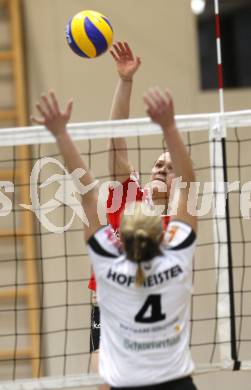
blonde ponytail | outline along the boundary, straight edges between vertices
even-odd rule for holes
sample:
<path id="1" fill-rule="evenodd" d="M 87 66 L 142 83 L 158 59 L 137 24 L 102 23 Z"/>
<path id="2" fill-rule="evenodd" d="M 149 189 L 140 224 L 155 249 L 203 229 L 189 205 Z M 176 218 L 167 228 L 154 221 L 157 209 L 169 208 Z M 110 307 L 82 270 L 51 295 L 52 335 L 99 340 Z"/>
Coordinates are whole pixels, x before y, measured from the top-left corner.
<path id="1" fill-rule="evenodd" d="M 136 286 L 142 286 L 145 280 L 145 277 L 141 262 L 149 261 L 161 253 L 159 247 L 162 236 L 162 224 L 160 216 L 147 216 L 142 211 L 141 202 L 136 202 L 133 215 L 124 215 L 121 222 L 120 234 L 128 260 L 130 260 L 138 263 L 138 266 L 136 274 Z"/>
<path id="2" fill-rule="evenodd" d="M 135 283 L 137 287 L 141 287 L 144 284 L 145 280 L 145 275 L 140 262 L 138 264 L 135 280 Z"/>
<path id="3" fill-rule="evenodd" d="M 143 249 L 146 247 L 148 236 L 145 230 L 141 229 L 137 229 L 135 232 L 134 247 L 134 259 L 138 262 L 138 266 L 136 274 L 136 286 L 140 287 L 141 286 L 142 286 L 145 280 L 145 277 L 144 272 L 141 265 L 142 255 Z"/>

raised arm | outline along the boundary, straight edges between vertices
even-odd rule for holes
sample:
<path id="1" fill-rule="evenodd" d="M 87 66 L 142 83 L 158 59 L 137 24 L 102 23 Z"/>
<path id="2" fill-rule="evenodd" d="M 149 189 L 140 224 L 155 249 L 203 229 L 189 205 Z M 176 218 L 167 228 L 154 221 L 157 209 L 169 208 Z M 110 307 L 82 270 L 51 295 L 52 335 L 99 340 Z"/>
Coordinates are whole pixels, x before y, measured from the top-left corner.
<path id="1" fill-rule="evenodd" d="M 71 173 L 78 169 L 77 174 L 81 168 L 82 177 L 78 173 L 77 177 L 73 174 L 73 178 L 76 184 L 82 192 L 82 205 L 90 226 L 84 225 L 85 235 L 86 240 L 98 230 L 101 225 L 100 224 L 97 211 L 98 189 L 94 182 L 94 178 L 81 157 L 79 152 L 67 131 L 66 126 L 70 118 L 72 110 L 72 100 L 69 100 L 65 110 L 61 112 L 55 93 L 50 91 L 49 96 L 42 95 L 40 100 L 36 107 L 41 116 L 42 117 L 31 116 L 32 121 L 38 124 L 46 126 L 49 131 L 54 135 L 55 139 L 69 171 Z M 84 193 L 84 189 L 87 189 L 88 185 L 88 192 Z"/>
<path id="2" fill-rule="evenodd" d="M 168 150 L 170 153 L 173 165 L 174 172 L 176 177 L 181 177 L 183 183 L 187 183 L 186 188 L 180 189 L 180 193 L 177 214 L 171 217 L 174 219 L 179 219 L 189 224 L 196 233 L 197 221 L 196 217 L 190 214 L 187 209 L 187 205 L 190 183 L 195 181 L 195 174 L 193 168 L 192 162 L 185 146 L 176 127 L 174 115 L 174 107 L 172 98 L 169 92 L 162 93 L 158 88 L 155 88 L 146 95 L 144 97 L 144 101 L 146 105 L 148 114 L 153 121 L 161 126 L 167 146 Z"/>
<path id="3" fill-rule="evenodd" d="M 114 95 L 110 115 L 110 120 L 129 119 L 130 103 L 133 82 L 133 77 L 139 67 L 141 62 L 139 57 L 134 57 L 134 56 L 129 46 L 126 42 L 119 42 L 113 45 L 113 48 L 110 52 L 116 64 L 119 77 L 119 80 Z M 125 181 L 130 175 L 133 169 L 128 159 L 127 146 L 125 138 L 114 138 L 109 141 L 109 169 L 111 178 L 121 182 Z"/>

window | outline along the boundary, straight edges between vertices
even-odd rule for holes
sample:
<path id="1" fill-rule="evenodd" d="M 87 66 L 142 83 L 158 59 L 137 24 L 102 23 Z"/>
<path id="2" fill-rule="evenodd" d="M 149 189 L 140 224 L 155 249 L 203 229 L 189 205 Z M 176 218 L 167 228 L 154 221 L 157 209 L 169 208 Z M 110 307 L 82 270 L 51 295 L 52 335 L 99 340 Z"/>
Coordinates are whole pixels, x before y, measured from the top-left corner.
<path id="1" fill-rule="evenodd" d="M 220 7 L 221 35 L 223 74 L 224 88 L 239 88 L 251 86 L 251 52 L 250 48 L 251 44 L 251 0 L 220 0 Z M 215 27 L 214 10 L 213 1 L 207 1 L 205 10 L 198 18 L 197 23 L 200 67 L 201 87 L 203 90 L 214 89 L 218 88 L 217 61 L 216 48 Z"/>

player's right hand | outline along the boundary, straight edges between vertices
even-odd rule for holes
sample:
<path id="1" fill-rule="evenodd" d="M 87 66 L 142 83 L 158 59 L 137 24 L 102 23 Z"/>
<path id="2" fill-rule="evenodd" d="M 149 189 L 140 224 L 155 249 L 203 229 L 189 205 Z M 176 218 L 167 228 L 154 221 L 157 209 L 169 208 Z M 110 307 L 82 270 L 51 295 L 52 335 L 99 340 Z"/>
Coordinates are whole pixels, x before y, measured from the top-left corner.
<path id="1" fill-rule="evenodd" d="M 127 42 L 118 42 L 114 44 L 113 44 L 112 48 L 110 52 L 115 61 L 120 78 L 125 81 L 132 81 L 134 75 L 138 69 L 141 63 L 141 61 L 139 57 L 134 57 L 133 53 Z"/>
<path id="2" fill-rule="evenodd" d="M 72 110 L 73 101 L 69 100 L 64 111 L 60 109 L 57 98 L 54 92 L 50 90 L 49 96 L 42 94 L 40 100 L 36 105 L 36 107 L 41 116 L 42 117 L 31 116 L 32 121 L 37 124 L 46 126 L 49 131 L 56 137 L 57 137 L 66 131 L 66 125 L 70 118 Z"/>
<path id="3" fill-rule="evenodd" d="M 175 125 L 174 106 L 172 97 L 169 91 L 163 92 L 157 87 L 150 90 L 144 95 L 143 99 L 145 103 L 146 107 L 146 111 L 149 116 L 153 121 L 161 126 L 164 132 L 171 130 L 176 127 Z"/>

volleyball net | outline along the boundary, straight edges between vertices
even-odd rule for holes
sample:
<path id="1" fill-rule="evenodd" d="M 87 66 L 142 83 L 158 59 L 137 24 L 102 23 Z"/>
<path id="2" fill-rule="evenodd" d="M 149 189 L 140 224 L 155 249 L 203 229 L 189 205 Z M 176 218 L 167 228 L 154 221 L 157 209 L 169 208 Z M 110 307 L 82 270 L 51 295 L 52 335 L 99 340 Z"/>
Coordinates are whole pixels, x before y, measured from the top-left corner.
<path id="1" fill-rule="evenodd" d="M 87 289 L 91 271 L 83 237 L 83 219 L 79 209 L 79 196 L 65 168 L 54 139 L 48 131 L 42 127 L 2 129 L 0 133 L 1 220 L 0 291 L 0 389 L 44 389 L 91 386 L 101 382 L 97 374 L 90 372 L 90 322 L 91 292 Z M 219 370 L 251 369 L 251 286 L 251 247 L 250 200 L 251 184 L 249 175 L 251 166 L 251 111 L 229 113 L 176 116 L 177 124 L 192 157 L 198 183 L 193 196 L 197 199 L 197 211 L 199 218 L 198 241 L 193 270 L 194 289 L 191 308 L 191 338 L 190 343 L 197 373 Z M 146 119 L 68 125 L 69 131 L 76 143 L 84 159 L 101 184 L 109 179 L 107 141 L 113 137 L 127 137 L 129 157 L 135 169 L 139 174 L 143 186 L 148 182 L 151 169 L 158 156 L 165 150 L 161 129 Z M 22 145 L 29 145 L 29 157 L 23 153 Z"/>

